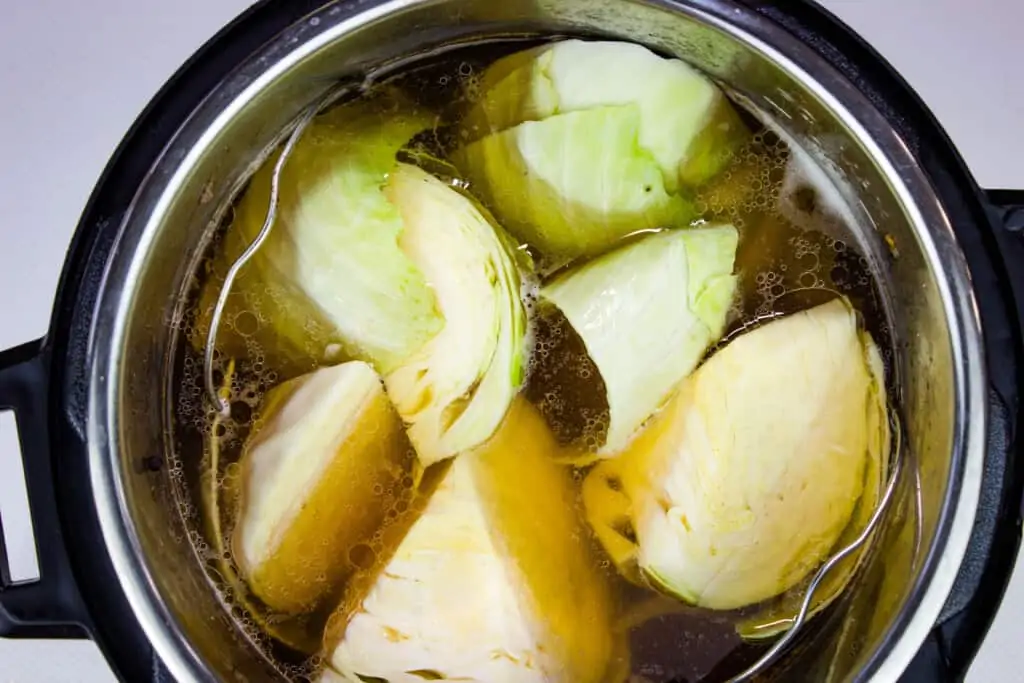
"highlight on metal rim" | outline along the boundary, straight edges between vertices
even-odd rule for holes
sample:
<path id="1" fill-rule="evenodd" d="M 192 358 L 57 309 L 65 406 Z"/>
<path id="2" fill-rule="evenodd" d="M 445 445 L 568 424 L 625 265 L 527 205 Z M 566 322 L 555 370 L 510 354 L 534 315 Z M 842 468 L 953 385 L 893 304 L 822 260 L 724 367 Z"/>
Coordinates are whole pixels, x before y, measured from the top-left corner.
<path id="1" fill-rule="evenodd" d="M 824 579 L 832 569 L 866 542 L 878 526 L 890 504 L 900 477 L 902 466 L 902 457 L 897 457 L 882 497 L 872 516 L 859 536 L 837 552 L 818 569 L 808 586 L 798 612 L 791 627 L 756 661 L 743 671 L 730 679 L 727 683 L 742 683 L 765 670 L 779 658 L 785 649 L 795 638 L 807 619 L 814 596 Z"/>

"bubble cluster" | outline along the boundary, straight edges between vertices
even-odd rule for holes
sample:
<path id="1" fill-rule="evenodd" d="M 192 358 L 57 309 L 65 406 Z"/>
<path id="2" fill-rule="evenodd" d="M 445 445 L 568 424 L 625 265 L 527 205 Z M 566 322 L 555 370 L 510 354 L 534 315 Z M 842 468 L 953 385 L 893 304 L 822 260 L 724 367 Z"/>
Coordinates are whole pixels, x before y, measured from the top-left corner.
<path id="1" fill-rule="evenodd" d="M 269 634 L 272 617 L 251 613 L 252 595 L 236 593 L 224 571 L 238 572 L 230 551 L 235 524 L 234 516 L 241 480 L 241 445 L 253 429 L 259 427 L 259 407 L 267 390 L 279 383 L 278 372 L 268 362 L 263 331 L 267 326 L 267 310 L 273 310 L 274 289 L 269 288 L 257 297 L 248 297 L 243 303 L 236 297 L 229 306 L 218 335 L 213 367 L 215 383 L 219 386 L 225 382 L 229 360 L 235 361 L 234 374 L 226 386 L 231 415 L 223 418 L 210 403 L 205 391 L 201 350 L 208 330 L 208 318 L 213 306 L 201 305 L 209 296 L 198 295 L 198 304 L 183 318 L 179 327 L 181 354 L 177 365 L 174 401 L 175 447 L 168 455 L 166 469 L 172 494 L 188 530 L 187 539 L 198 559 L 204 563 L 209 581 L 216 587 L 225 610 L 244 638 L 264 652 L 277 669 L 291 681 L 310 680 L 316 669 L 307 663 L 296 665 L 275 655 L 278 642 Z M 215 544 L 203 530 L 211 528 L 206 521 L 212 513 L 203 494 L 212 487 L 217 492 L 220 536 Z M 219 443 L 219 467 L 217 473 L 212 471 L 211 441 L 214 437 Z M 216 292 L 223 283 L 212 281 L 208 284 Z"/>
<path id="2" fill-rule="evenodd" d="M 843 223 L 844 217 L 835 211 L 823 212 L 818 209 L 831 202 L 817 182 L 794 181 L 792 151 L 774 134 L 762 130 L 735 155 L 728 169 L 696 195 L 696 204 L 706 222 L 725 221 L 733 223 L 741 233 L 736 265 L 740 278 L 738 293 L 728 315 L 731 334 L 761 319 L 822 302 L 831 294 L 845 294 L 870 318 L 877 317 L 877 301 L 868 264 L 843 236 L 855 234 L 855 225 Z"/>
<path id="3" fill-rule="evenodd" d="M 762 132 L 755 135 L 751 141 L 736 152 L 727 169 L 696 194 L 695 205 L 699 213 L 709 220 L 731 222 L 741 230 L 751 224 L 751 217 L 759 213 L 772 210 L 777 202 L 785 170 L 788 150 L 776 136 Z"/>

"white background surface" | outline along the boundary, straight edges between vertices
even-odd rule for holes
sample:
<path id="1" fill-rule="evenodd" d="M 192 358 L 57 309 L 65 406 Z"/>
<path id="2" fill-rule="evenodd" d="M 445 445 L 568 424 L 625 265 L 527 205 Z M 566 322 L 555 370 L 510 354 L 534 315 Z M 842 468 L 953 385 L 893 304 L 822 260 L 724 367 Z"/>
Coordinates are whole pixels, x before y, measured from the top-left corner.
<path id="1" fill-rule="evenodd" d="M 0 37 L 0 349 L 43 335 L 63 256 L 89 192 L 118 141 L 159 86 L 198 46 L 248 4 L 245 0 L 4 0 Z M 824 4 L 859 31 L 889 59 L 936 112 L 983 186 L 1024 188 L 1024 77 L 1020 30 L 1024 23 L 1024 1 L 1000 0 L 827 0 Z M 115 680 L 92 643 L 0 641 L 0 683 L 98 683 Z M 968 679 L 972 683 L 1024 682 L 1024 571 L 1019 567 L 1003 607 Z M 31 568 L 31 549 L 10 421 L 0 420 L 0 505 L 14 562 L 19 569 Z"/>

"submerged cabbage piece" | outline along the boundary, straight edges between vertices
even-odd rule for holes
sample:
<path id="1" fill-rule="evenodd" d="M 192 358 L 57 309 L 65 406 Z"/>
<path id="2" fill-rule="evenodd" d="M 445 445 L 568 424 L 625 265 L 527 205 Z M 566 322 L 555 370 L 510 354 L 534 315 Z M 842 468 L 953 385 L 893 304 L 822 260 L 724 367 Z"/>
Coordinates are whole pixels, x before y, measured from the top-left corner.
<path id="1" fill-rule="evenodd" d="M 768 600 L 793 587 L 827 557 L 850 523 L 860 499 L 877 499 L 881 468 L 888 458 L 889 437 L 882 361 L 873 340 L 858 327 L 857 314 L 843 298 L 766 324 L 735 338 L 684 381 L 679 392 L 623 454 L 596 467 L 584 482 L 584 499 L 589 522 L 614 562 L 630 580 L 643 582 L 694 605 L 717 609 L 735 609 Z"/>
<path id="2" fill-rule="evenodd" d="M 509 230 L 554 260 L 598 252 L 623 236 L 641 229 L 685 224 L 696 215 L 693 207 L 680 193 L 717 175 L 749 133 L 723 93 L 708 78 L 681 60 L 663 58 L 641 46 L 622 42 L 566 40 L 500 59 L 483 74 L 479 97 L 462 122 L 463 137 L 471 142 L 455 154 L 454 161 Z"/>
<path id="3" fill-rule="evenodd" d="M 583 341 L 605 384 L 610 418 L 605 442 L 600 452 L 607 455 L 621 451 L 642 423 L 666 401 L 676 385 L 694 369 L 710 345 L 720 340 L 737 283 L 732 271 L 739 235 L 732 225 L 724 225 L 706 228 L 655 233 L 591 261 L 551 282 L 541 290 L 541 299 L 558 307 Z"/>
<path id="4" fill-rule="evenodd" d="M 400 99 L 386 94 L 337 107 L 317 117 L 301 136 L 281 173 L 277 218 L 270 235 L 235 281 L 218 335 L 218 348 L 229 356 L 246 356 L 256 341 L 269 364 L 285 374 L 293 375 L 313 369 L 317 363 L 356 359 L 372 362 L 382 374 L 389 371 L 434 336 L 444 324 L 425 277 L 397 244 L 404 230 L 401 212 L 385 197 L 384 186 L 396 163 L 396 153 L 417 133 L 430 127 L 433 119 Z M 201 315 L 192 338 L 197 348 L 205 343 L 210 317 L 228 268 L 254 240 L 264 224 L 269 205 L 271 177 L 279 152 L 259 169 L 240 200 L 200 300 Z"/>
<path id="5" fill-rule="evenodd" d="M 414 165 L 400 164 L 389 179 L 385 194 L 399 212 L 406 227 L 399 242 L 402 250 L 419 268 L 432 289 L 445 322 L 441 332 L 385 376 L 388 393 L 408 427 L 408 433 L 424 466 L 478 446 L 496 431 L 523 379 L 527 318 L 520 291 L 522 286 L 514 244 L 493 222 L 489 215 L 469 198 Z"/>
<path id="6" fill-rule="evenodd" d="M 575 496 L 569 471 L 553 463 L 552 453 L 558 447 L 543 420 L 524 399 L 516 399 L 503 426 L 486 445 L 453 460 L 421 517 L 416 521 L 357 609 L 349 615 L 342 639 L 330 656 L 326 679 L 354 681 L 385 680 L 391 683 L 420 683 L 424 680 L 474 681 L 478 683 L 610 683 L 624 679 L 629 668 L 624 643 L 612 630 L 612 595 L 606 577 L 600 574 L 575 507 Z"/>
<path id="7" fill-rule="evenodd" d="M 351 548 L 367 543 L 392 509 L 401 503 L 402 480 L 416 475 L 416 460 L 401 421 L 386 397 L 380 378 L 367 363 L 351 361 L 290 380 L 268 392 L 260 409 L 261 425 L 245 444 L 241 465 L 240 502 L 232 543 L 234 557 L 241 573 L 257 598 L 276 611 L 290 613 L 308 612 L 336 594 L 343 580 L 357 568 L 349 558 Z"/>

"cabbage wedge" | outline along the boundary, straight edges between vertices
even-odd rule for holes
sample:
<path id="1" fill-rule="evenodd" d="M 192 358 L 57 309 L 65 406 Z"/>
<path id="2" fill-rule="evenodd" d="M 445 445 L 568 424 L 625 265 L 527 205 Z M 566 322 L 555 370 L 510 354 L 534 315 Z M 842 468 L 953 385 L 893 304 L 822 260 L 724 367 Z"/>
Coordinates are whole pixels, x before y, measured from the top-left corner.
<path id="1" fill-rule="evenodd" d="M 389 95 L 343 105 L 318 116 L 299 139 L 281 174 L 277 219 L 268 238 L 236 279 L 218 336 L 217 348 L 231 357 L 261 355 L 283 375 L 294 376 L 327 362 L 355 359 L 371 362 L 382 374 L 391 370 L 440 331 L 443 321 L 424 276 L 398 245 L 403 229 L 401 212 L 384 196 L 384 185 L 395 167 L 397 152 L 416 134 L 431 127 L 434 118 Z M 267 216 L 275 155 L 259 169 L 237 205 L 200 297 L 200 315 L 191 337 L 197 349 L 205 343 L 210 316 L 229 267 L 256 238 Z"/>
<path id="2" fill-rule="evenodd" d="M 414 134 L 429 127 L 431 120 L 372 100 L 338 107 L 317 119 L 299 140 L 282 173 L 278 218 L 269 238 L 239 274 L 216 346 L 223 353 L 260 358 L 284 376 L 291 377 L 321 365 L 356 359 L 370 363 L 382 375 L 424 466 L 480 444 L 494 432 L 522 380 L 526 316 L 520 293 L 520 268 L 530 267 L 513 242 L 473 200 L 413 165 L 396 162 L 396 155 Z M 222 273 L 252 241 L 262 226 L 269 201 L 270 162 L 257 175 L 240 203 L 214 270 Z M 213 277 L 203 292 L 200 308 L 209 316 L 223 280 Z M 202 318 L 192 338 L 198 347 L 205 341 L 209 319 Z"/>
<path id="3" fill-rule="evenodd" d="M 495 63 L 483 75 L 479 96 L 464 118 L 463 127 L 468 138 L 476 140 L 530 121 L 542 121 L 555 115 L 609 106 L 636 104 L 640 118 L 638 144 L 654 158 L 664 177 L 666 190 L 673 192 L 682 186 L 701 184 L 719 172 L 729 160 L 737 145 L 747 139 L 748 132 L 726 97 L 710 79 L 682 60 L 663 58 L 643 46 L 625 42 L 569 39 L 511 55 Z"/>
<path id="4" fill-rule="evenodd" d="M 641 230 L 685 225 L 697 215 L 690 201 L 669 193 L 655 159 L 637 141 L 641 119 L 637 106 L 625 105 L 568 113 L 537 122 L 529 122 L 485 138 L 456 151 L 452 159 L 470 181 L 472 188 L 515 236 L 539 249 L 555 265 L 579 256 L 600 253 L 625 236 Z"/>
<path id="5" fill-rule="evenodd" d="M 428 504 L 358 607 L 348 614 L 342 638 L 329 656 L 326 680 L 385 680 L 391 683 L 420 683 L 424 680 L 454 680 L 484 683 L 611 683 L 625 678 L 629 663 L 624 641 L 612 629 L 613 603 L 607 577 L 598 573 L 583 527 L 574 510 L 575 493 L 567 470 L 554 464 L 551 453 L 558 448 L 543 420 L 524 399 L 515 401 L 503 426 L 486 445 L 442 465 L 450 467 Z"/>
<path id="6" fill-rule="evenodd" d="M 520 291 L 522 284 L 515 246 L 484 210 L 467 197 L 414 165 L 399 164 L 389 179 L 385 195 L 399 213 L 405 226 L 399 243 L 403 253 L 418 267 L 434 293 L 444 324 L 440 332 L 384 377 L 388 393 L 408 427 L 408 432 L 422 463 L 426 466 L 478 446 L 496 431 L 523 379 L 527 318 Z"/>
<path id="7" fill-rule="evenodd" d="M 584 482 L 584 500 L 589 522 L 612 559 L 628 579 L 647 584 L 691 604 L 723 611 L 747 606 L 777 597 L 800 582 L 830 553 L 852 522 L 864 520 L 858 502 L 875 500 L 888 456 L 889 437 L 883 368 L 875 343 L 859 327 L 856 313 L 844 298 L 771 322 L 735 338 L 684 381 L 679 392 L 623 454 L 594 468 Z M 755 633 L 759 624 L 752 622 L 740 631 Z M 833 597 L 839 586 L 832 584 L 826 592 Z M 771 622 L 770 614 L 759 620 L 761 625 Z"/>
<path id="8" fill-rule="evenodd" d="M 243 446 L 239 506 L 232 542 L 233 555 L 241 573 L 255 596 L 276 612 L 307 613 L 336 595 L 344 579 L 360 567 L 349 556 L 352 549 L 368 542 L 385 521 L 388 511 L 403 505 L 403 481 L 417 476 L 418 466 L 401 421 L 385 395 L 380 378 L 368 364 L 354 360 L 290 380 L 267 392 L 259 413 L 261 425 Z"/>
<path id="9" fill-rule="evenodd" d="M 541 299 L 558 307 L 581 338 L 606 387 L 609 416 L 608 430 L 600 454 L 612 455 L 624 448 L 637 430 L 667 400 L 677 384 L 693 370 L 706 352 L 723 334 L 736 287 L 736 277 L 732 272 L 739 234 L 731 224 L 706 228 L 668 231 L 645 236 L 635 242 L 593 260 L 551 282 L 541 290 Z"/>
<path id="10" fill-rule="evenodd" d="M 509 56 L 495 63 L 483 74 L 479 96 L 462 121 L 462 135 L 469 143 L 454 154 L 453 161 L 509 231 L 537 248 L 557 265 L 578 256 L 599 253 L 624 236 L 639 230 L 684 225 L 696 216 L 696 210 L 685 194 L 718 174 L 750 134 L 723 93 L 708 78 L 680 60 L 663 58 L 641 46 L 623 42 L 567 40 Z"/>

